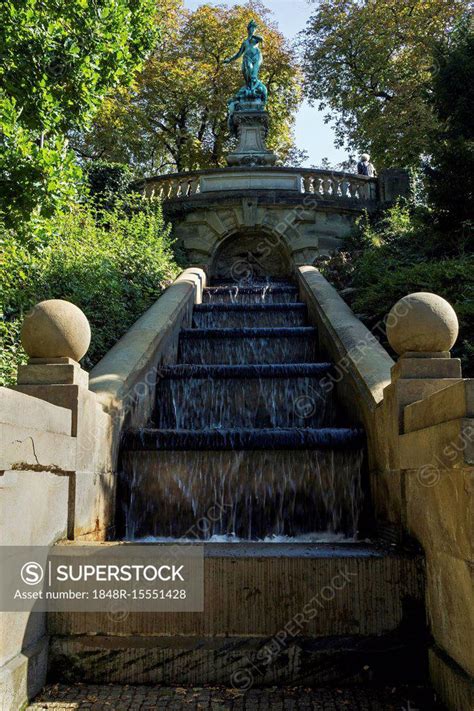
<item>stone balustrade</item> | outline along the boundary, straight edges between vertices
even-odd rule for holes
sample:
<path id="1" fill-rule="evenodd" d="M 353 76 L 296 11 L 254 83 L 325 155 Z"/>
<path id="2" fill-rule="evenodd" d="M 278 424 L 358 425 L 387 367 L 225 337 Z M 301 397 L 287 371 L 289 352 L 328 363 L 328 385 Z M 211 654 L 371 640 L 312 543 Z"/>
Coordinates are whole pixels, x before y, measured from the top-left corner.
<path id="1" fill-rule="evenodd" d="M 323 200 L 375 201 L 377 197 L 377 179 L 353 174 L 313 169 L 271 168 L 250 168 L 221 169 L 171 174 L 146 179 L 141 187 L 145 195 L 158 197 L 163 201 L 188 198 L 198 194 L 210 192 L 249 189 L 282 190 L 308 195 L 318 196 Z"/>

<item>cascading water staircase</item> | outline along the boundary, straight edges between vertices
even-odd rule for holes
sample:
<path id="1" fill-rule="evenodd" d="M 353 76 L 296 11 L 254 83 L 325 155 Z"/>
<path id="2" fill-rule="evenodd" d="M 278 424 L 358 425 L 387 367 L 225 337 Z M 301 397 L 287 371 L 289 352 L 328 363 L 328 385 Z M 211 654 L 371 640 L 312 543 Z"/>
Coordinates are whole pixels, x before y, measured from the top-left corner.
<path id="1" fill-rule="evenodd" d="M 194 307 L 193 328 L 181 330 L 178 364 L 162 369 L 158 376 L 156 417 L 152 427 L 128 432 L 123 443 L 123 465 L 129 490 L 124 496 L 126 513 L 126 538 L 185 538 L 199 519 L 204 540 L 280 540 L 292 539 L 319 540 L 352 537 L 357 533 L 362 501 L 361 472 L 364 433 L 359 429 L 347 426 L 334 401 L 329 362 L 318 362 L 316 330 L 307 323 L 306 306 L 297 300 L 297 288 L 289 284 L 267 285 L 248 287 L 218 286 L 205 289 L 203 304 Z M 209 517 L 210 510 L 221 515 Z"/>
<path id="2" fill-rule="evenodd" d="M 336 402 L 330 365 L 318 351 L 316 328 L 308 323 L 306 310 L 293 283 L 270 283 L 244 286 L 218 285 L 205 289 L 203 303 L 194 307 L 192 328 L 180 331 L 178 363 L 165 367 L 158 373 L 156 409 L 150 426 L 126 432 L 122 445 L 123 471 L 121 497 L 124 539 L 161 543 L 177 539 L 204 540 L 204 612 L 132 613 L 117 621 L 104 613 L 50 615 L 51 664 L 58 678 L 103 683 L 162 683 L 172 685 L 220 684 L 240 688 L 277 684 L 304 685 L 407 682 L 420 679 L 424 672 L 422 561 L 420 555 L 364 539 L 369 533 L 364 478 L 364 434 Z"/>

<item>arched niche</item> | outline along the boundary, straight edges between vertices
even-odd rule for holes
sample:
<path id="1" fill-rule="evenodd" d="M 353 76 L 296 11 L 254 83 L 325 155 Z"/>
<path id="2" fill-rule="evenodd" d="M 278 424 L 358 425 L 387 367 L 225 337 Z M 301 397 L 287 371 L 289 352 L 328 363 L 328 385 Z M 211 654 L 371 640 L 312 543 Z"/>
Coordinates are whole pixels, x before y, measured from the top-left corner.
<path id="1" fill-rule="evenodd" d="M 211 265 L 211 278 L 223 281 L 247 281 L 258 278 L 267 277 L 288 278 L 291 274 L 292 270 L 290 254 L 282 237 L 277 233 L 261 230 L 256 231 L 246 230 L 234 233 L 223 240 L 216 249 Z"/>

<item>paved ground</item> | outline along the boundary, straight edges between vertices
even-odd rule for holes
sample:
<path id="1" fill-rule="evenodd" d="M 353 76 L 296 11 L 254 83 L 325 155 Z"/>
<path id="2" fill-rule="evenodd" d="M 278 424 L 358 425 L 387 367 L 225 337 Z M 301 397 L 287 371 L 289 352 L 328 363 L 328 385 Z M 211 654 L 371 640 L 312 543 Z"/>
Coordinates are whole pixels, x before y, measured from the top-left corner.
<path id="1" fill-rule="evenodd" d="M 419 688 L 408 688 L 371 689 L 353 687 L 349 689 L 302 689 L 286 688 L 252 689 L 246 692 L 222 688 L 171 688 L 152 686 L 78 685 L 51 685 L 46 687 L 29 707 L 29 711 L 48 709 L 56 711 L 86 711 L 147 711 L 163 709 L 181 711 L 293 711 L 300 710 L 311 711 L 437 711 L 442 709 L 435 702 L 430 692 Z"/>

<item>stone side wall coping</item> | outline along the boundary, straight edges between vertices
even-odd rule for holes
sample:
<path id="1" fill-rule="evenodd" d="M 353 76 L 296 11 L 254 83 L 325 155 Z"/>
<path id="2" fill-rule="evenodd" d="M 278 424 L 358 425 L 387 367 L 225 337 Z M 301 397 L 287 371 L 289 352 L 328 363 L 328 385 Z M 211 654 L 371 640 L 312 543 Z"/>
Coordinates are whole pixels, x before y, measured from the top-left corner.
<path id="1" fill-rule="evenodd" d="M 465 418 L 474 418 L 474 379 L 463 379 L 438 391 L 423 399 L 407 406 L 404 410 L 404 432 L 408 433 L 456 419 Z"/>
<path id="2" fill-rule="evenodd" d="M 15 426 L 25 429 L 33 429 L 58 434 L 71 435 L 72 414 L 70 410 L 6 387 L 0 387 L 0 424 Z"/>
<path id="3" fill-rule="evenodd" d="M 458 469 L 466 469 L 474 466 L 474 418 L 460 418 L 451 420 L 401 435 L 399 438 L 400 468 L 404 470 L 413 469 L 418 469 L 427 476 L 433 468 L 438 472 L 443 470 Z"/>
<path id="4" fill-rule="evenodd" d="M 170 285 L 156 302 L 144 313 L 91 371 L 89 389 L 94 392 L 105 410 L 109 412 L 120 407 L 133 386 L 154 361 L 161 348 L 171 334 L 173 327 L 179 322 L 187 307 L 195 301 L 200 303 L 202 290 L 205 285 L 206 277 L 204 271 L 196 267 L 186 270 Z"/>
<path id="5" fill-rule="evenodd" d="M 194 171 L 188 171 L 157 175 L 149 177 L 139 183 L 149 182 L 168 179 L 183 178 L 197 175 L 201 176 L 212 175 L 220 175 L 245 173 L 292 174 L 302 175 L 307 174 L 317 174 L 321 176 L 348 177 L 357 178 L 364 182 L 376 182 L 376 178 L 370 178 L 366 176 L 342 171 L 337 171 L 320 169 L 282 166 L 264 167 L 260 166 L 254 168 L 246 166 L 240 167 L 231 166 L 222 168 L 213 168 Z"/>
<path id="6" fill-rule="evenodd" d="M 298 269 L 298 273 L 303 299 L 316 308 L 317 326 L 328 333 L 328 341 L 333 347 L 332 357 L 337 367 L 347 371 L 372 412 L 383 399 L 383 390 L 391 382 L 391 369 L 395 362 L 365 325 L 360 322 L 336 290 L 317 269 L 311 266 L 303 266 Z"/>

